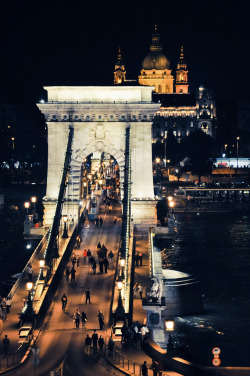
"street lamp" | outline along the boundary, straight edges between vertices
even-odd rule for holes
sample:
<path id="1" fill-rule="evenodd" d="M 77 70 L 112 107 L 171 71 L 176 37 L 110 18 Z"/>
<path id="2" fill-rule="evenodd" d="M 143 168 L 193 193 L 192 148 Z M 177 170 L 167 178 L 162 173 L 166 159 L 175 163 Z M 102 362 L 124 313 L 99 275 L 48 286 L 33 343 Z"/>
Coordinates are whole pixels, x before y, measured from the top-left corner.
<path id="1" fill-rule="evenodd" d="M 171 209 L 171 213 L 173 213 L 174 203 L 175 202 L 171 201 L 170 200 L 169 205 Z"/>
<path id="2" fill-rule="evenodd" d="M 45 278 L 43 273 L 43 269 L 45 265 L 45 259 L 40 259 L 39 261 L 39 265 L 41 269 L 41 275 L 40 279 L 44 279 Z"/>
<path id="3" fill-rule="evenodd" d="M 240 138 L 241 137 L 237 137 L 236 139 L 237 145 L 237 170 L 238 168 L 238 145 Z"/>
<path id="4" fill-rule="evenodd" d="M 123 285 L 122 281 L 118 281 L 117 284 L 118 289 L 119 293 L 119 298 L 117 299 L 121 299 L 121 295 L 122 285 Z"/>
<path id="5" fill-rule="evenodd" d="M 168 334 L 167 353 L 168 351 L 169 353 L 172 349 L 172 336 L 171 334 L 174 330 L 174 320 L 172 319 L 166 319 L 165 322 L 165 330 Z"/>
<path id="6" fill-rule="evenodd" d="M 33 221 L 35 224 L 38 218 L 38 215 L 36 211 L 36 207 L 35 206 L 37 199 L 36 197 L 31 197 L 31 201 L 33 204 L 33 208 L 32 213 L 33 217 Z"/>
<path id="7" fill-rule="evenodd" d="M 169 204 L 173 199 L 173 197 L 172 196 L 168 196 L 168 198 Z"/>
<path id="8" fill-rule="evenodd" d="M 64 228 L 62 238 L 68 238 L 68 232 L 67 225 L 68 217 L 67 215 L 63 215 Z"/>
<path id="9" fill-rule="evenodd" d="M 33 330 L 33 301 L 31 295 L 31 291 L 33 288 L 33 283 L 31 282 L 27 282 L 26 287 L 26 288 L 28 291 L 27 307 L 26 309 L 25 316 L 29 319 L 31 319 L 32 327 Z"/>
<path id="10" fill-rule="evenodd" d="M 11 137 L 13 150 L 14 150 L 14 144 L 15 138 L 13 137 Z"/>
<path id="11" fill-rule="evenodd" d="M 122 258 L 120 261 L 121 271 L 121 276 L 124 277 L 124 271 L 125 263 L 125 259 Z"/>
<path id="12" fill-rule="evenodd" d="M 28 214 L 28 210 L 30 206 L 30 203 L 29 202 L 25 202 L 24 205 L 24 206 L 27 210 L 27 214 Z"/>
<path id="13" fill-rule="evenodd" d="M 157 164 L 159 164 L 161 160 L 158 156 L 155 160 Z"/>

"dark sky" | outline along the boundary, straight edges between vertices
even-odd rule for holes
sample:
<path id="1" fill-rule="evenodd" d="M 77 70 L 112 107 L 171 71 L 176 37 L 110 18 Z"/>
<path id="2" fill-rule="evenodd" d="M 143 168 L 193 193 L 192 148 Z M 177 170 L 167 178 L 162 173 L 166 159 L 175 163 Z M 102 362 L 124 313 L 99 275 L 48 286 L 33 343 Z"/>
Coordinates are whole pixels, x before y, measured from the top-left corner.
<path id="1" fill-rule="evenodd" d="M 249 0 L 229 1 L 231 0 L 171 1 L 145 1 L 71 0 L 67 1 L 63 0 L 2 0 L 0 7 L 1 18 L 0 27 L 1 79 L 0 96 L 6 93 L 13 95 L 25 94 L 37 100 L 40 96 L 44 85 L 106 85 L 113 84 L 113 72 L 119 44 L 121 47 L 127 71 L 127 78 L 136 78 L 140 70 L 142 60 L 148 52 L 154 24 L 157 23 L 164 52 L 171 63 L 171 68 L 174 72 L 182 43 L 188 64 L 190 87 L 192 91 L 200 84 L 204 83 L 213 89 L 216 100 L 226 100 L 250 99 L 249 89 L 250 83 L 250 53 Z"/>

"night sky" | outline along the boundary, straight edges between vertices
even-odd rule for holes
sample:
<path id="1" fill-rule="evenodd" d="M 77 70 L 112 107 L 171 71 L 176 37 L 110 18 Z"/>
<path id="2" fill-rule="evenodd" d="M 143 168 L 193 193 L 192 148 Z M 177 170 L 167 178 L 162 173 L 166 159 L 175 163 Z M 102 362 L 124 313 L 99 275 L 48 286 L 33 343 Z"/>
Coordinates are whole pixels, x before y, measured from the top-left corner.
<path id="1" fill-rule="evenodd" d="M 250 75 L 250 56 L 249 47 L 250 33 L 248 0 L 231 1 L 227 0 L 179 1 L 155 1 L 148 2 L 132 1 L 76 0 L 34 0 L 30 1 L 20 0 L 2 0 L 0 5 L 1 17 L 0 27 L 1 79 L 0 97 L 15 98 L 24 94 L 36 101 L 42 97 L 42 87 L 46 85 L 113 85 L 113 72 L 119 44 L 121 47 L 127 72 L 127 78 L 134 79 L 138 76 L 142 61 L 148 52 L 155 23 L 157 22 L 164 53 L 170 61 L 172 72 L 174 73 L 181 46 L 183 43 L 185 57 L 188 64 L 190 88 L 192 92 L 200 84 L 205 84 L 212 88 L 216 99 L 221 101 L 245 99 L 250 99 L 249 89 Z"/>

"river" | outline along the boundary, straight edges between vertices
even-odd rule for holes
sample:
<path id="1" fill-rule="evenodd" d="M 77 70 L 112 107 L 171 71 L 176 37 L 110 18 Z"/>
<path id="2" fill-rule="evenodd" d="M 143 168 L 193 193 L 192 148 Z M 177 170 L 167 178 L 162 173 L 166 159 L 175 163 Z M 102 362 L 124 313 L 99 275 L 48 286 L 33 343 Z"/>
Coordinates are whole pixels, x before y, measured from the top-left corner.
<path id="1" fill-rule="evenodd" d="M 173 337 L 177 355 L 184 355 L 189 359 L 201 364 L 211 366 L 212 356 L 212 347 L 219 347 L 221 351 L 221 366 L 250 366 L 249 346 L 250 331 L 250 213 L 236 213 L 200 213 L 176 214 L 176 221 L 177 233 L 172 243 L 166 242 L 161 245 L 167 249 L 163 253 L 163 267 L 189 273 L 196 277 L 201 283 L 205 313 L 196 316 L 180 317 L 175 320 L 176 327 Z"/>

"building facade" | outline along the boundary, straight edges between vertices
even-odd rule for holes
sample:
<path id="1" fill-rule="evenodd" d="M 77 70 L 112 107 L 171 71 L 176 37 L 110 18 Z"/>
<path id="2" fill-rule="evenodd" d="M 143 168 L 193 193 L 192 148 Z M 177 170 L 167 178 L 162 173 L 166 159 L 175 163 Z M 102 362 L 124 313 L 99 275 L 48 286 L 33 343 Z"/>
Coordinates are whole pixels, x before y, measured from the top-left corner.
<path id="1" fill-rule="evenodd" d="M 179 141 L 184 137 L 189 135 L 190 132 L 200 129 L 207 134 L 215 138 L 216 108 L 211 91 L 202 85 L 193 93 L 189 93 L 188 68 L 184 56 L 184 50 L 182 45 L 181 47 L 180 56 L 178 61 L 174 78 L 169 61 L 162 51 L 159 33 L 155 25 L 149 52 L 142 62 L 142 68 L 138 77 L 138 85 L 151 86 L 155 88 L 152 94 L 152 100 L 156 103 L 160 103 L 161 105 L 155 116 L 152 128 L 152 142 L 164 142 L 170 129 Z M 119 65 L 116 63 L 114 74 L 114 83 L 118 84 L 126 81 L 125 72 L 126 74 L 125 66 L 119 50 L 118 59 Z"/>

